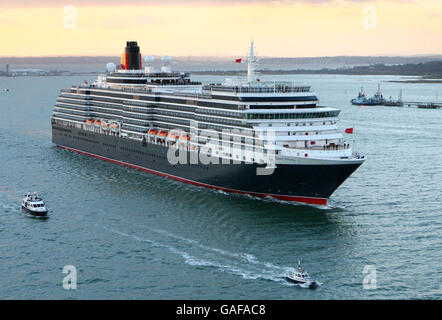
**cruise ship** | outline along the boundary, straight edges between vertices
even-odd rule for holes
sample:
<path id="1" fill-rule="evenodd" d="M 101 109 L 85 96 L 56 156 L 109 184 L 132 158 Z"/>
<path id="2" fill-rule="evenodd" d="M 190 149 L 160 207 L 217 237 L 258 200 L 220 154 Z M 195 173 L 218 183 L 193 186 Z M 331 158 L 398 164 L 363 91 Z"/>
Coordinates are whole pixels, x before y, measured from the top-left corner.
<path id="1" fill-rule="evenodd" d="M 222 83 L 204 84 L 191 80 L 189 73 L 171 71 L 171 58 L 166 55 L 161 58 L 161 65 L 155 65 L 155 57 L 148 55 L 143 59 L 136 41 L 128 41 L 121 59 L 121 64 L 108 63 L 106 74 L 100 75 L 94 83 L 87 83 L 62 90 L 56 102 L 51 119 L 53 143 L 61 148 L 198 186 L 256 197 L 270 197 L 285 201 L 292 201 L 325 206 L 332 193 L 367 159 L 363 154 L 353 152 L 352 147 L 337 128 L 339 109 L 319 105 L 318 98 L 309 86 L 285 82 L 264 82 L 255 70 L 258 61 L 254 53 L 254 46 L 252 41 L 247 59 L 247 77 L 227 79 Z"/>

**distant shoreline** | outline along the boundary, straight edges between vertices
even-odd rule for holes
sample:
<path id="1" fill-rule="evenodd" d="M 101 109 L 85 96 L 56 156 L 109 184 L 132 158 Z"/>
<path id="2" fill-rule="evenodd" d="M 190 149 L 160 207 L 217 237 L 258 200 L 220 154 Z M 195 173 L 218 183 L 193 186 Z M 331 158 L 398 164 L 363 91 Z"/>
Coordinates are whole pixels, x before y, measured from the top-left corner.
<path id="1" fill-rule="evenodd" d="M 438 83 L 442 83 L 442 79 L 427 79 L 424 77 L 420 78 L 422 79 L 404 80 L 389 80 L 386 82 L 399 83 L 424 83 L 433 84 Z"/>
<path id="2" fill-rule="evenodd" d="M 338 68 L 332 69 L 328 68 L 316 69 L 274 69 L 266 68 L 256 71 L 260 74 L 265 75 L 297 75 L 304 74 L 309 75 L 313 74 L 322 75 L 342 75 L 365 76 L 400 76 L 419 77 L 415 79 L 393 80 L 387 80 L 388 82 L 411 83 L 427 83 L 431 84 L 438 83 L 442 83 L 442 60 L 438 60 L 423 63 L 391 65 L 377 64 L 366 66 L 357 66 L 346 68 Z M 53 70 L 47 71 L 39 69 L 21 69 L 16 70 L 10 70 L 9 74 L 0 70 L 0 76 L 9 76 L 13 77 L 18 76 L 86 76 L 97 75 L 103 72 L 98 71 L 93 71 L 85 72 L 81 71 Z M 195 75 L 235 76 L 246 75 L 246 70 L 201 70 L 197 71 L 188 71 Z"/>
<path id="3" fill-rule="evenodd" d="M 74 72 L 76 73 L 44 74 L 30 74 L 10 75 L 0 74 L 0 77 L 16 78 L 17 77 L 49 77 L 72 76 L 97 76 L 104 73 L 102 72 Z M 276 71 L 265 72 L 259 71 L 259 73 L 269 75 L 305 75 L 309 74 L 322 75 L 328 75 L 333 74 L 338 75 L 361 76 L 371 75 L 380 76 L 384 75 L 397 76 L 405 76 L 400 74 L 363 74 L 365 73 L 357 74 L 339 73 L 303 72 L 292 72 L 288 71 L 279 73 Z M 417 79 L 401 80 L 385 80 L 385 82 L 399 83 L 430 84 L 437 84 L 442 83 L 442 77 L 434 79 L 423 76 L 418 76 L 421 77 Z M 246 73 L 244 72 L 212 71 L 193 71 L 192 74 L 199 75 L 231 76 L 235 76 L 246 75 Z"/>
<path id="4" fill-rule="evenodd" d="M 324 68 L 316 70 L 308 69 L 296 69 L 274 70 L 266 69 L 258 70 L 256 71 L 262 74 L 273 75 L 296 74 L 324 74 L 347 75 L 385 75 L 408 76 L 412 76 L 421 77 L 429 79 L 442 79 L 442 61 L 431 61 L 431 62 L 415 64 L 393 65 L 392 66 L 381 64 L 366 66 L 357 66 L 349 68 L 340 68 L 332 69 Z M 194 71 L 193 74 L 223 75 L 226 76 L 232 76 L 244 73 L 244 71 L 231 70 L 227 71 Z"/>
<path id="5" fill-rule="evenodd" d="M 315 74 L 325 75 L 329 74 L 338 75 L 382 75 L 422 77 L 426 79 L 431 79 L 437 83 L 442 79 L 442 55 L 418 57 L 356 57 L 348 56 L 305 58 L 263 58 L 259 60 L 258 72 L 264 75 L 282 75 Z M 74 75 L 94 75 L 105 72 L 105 63 L 111 60 L 118 64 L 117 60 L 112 57 L 66 57 L 16 58 L 0 58 L 0 65 L 5 64 L 5 69 L 0 69 L 0 76 L 5 76 L 8 67 L 11 73 L 15 70 L 20 70 L 20 75 L 28 74 L 37 75 L 59 75 L 65 76 Z M 233 59 L 223 58 L 224 59 L 185 57 L 177 57 L 173 62 L 172 68 L 181 71 L 187 71 L 197 75 L 239 76 L 247 72 L 245 65 L 238 65 Z M 421 79 L 411 79 L 408 81 L 421 81 Z"/>

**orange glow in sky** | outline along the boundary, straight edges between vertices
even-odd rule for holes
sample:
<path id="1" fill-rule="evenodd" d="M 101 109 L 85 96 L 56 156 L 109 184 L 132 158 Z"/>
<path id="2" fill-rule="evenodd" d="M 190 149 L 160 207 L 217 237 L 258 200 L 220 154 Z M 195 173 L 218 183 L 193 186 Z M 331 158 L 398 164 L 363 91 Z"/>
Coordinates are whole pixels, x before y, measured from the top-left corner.
<path id="1" fill-rule="evenodd" d="M 1 37 L 0 56 L 120 55 L 127 39 L 138 41 L 143 54 L 167 54 L 177 56 L 229 56 L 244 55 L 251 39 L 255 41 L 258 56 L 300 57 L 306 56 L 442 54 L 442 0 L 384 0 L 372 1 L 326 0 L 247 1 L 231 2 L 192 1 L 188 2 L 172 1 L 127 1 L 127 6 L 118 5 L 118 1 L 109 1 L 107 5 L 102 5 L 97 1 L 72 1 L 73 7 L 57 6 L 48 1 L 18 1 L 0 5 L 0 33 Z"/>

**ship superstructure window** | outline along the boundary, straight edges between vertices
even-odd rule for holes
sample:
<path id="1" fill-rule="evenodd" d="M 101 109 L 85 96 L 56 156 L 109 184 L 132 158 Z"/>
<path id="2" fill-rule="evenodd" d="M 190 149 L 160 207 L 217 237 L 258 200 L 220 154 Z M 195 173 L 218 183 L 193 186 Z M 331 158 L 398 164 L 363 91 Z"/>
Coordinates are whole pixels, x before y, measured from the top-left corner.
<path id="1" fill-rule="evenodd" d="M 303 119 L 324 118 L 337 117 L 340 111 L 324 111 L 326 112 L 296 113 L 284 113 L 280 114 L 276 113 L 267 114 L 263 113 L 256 114 L 250 113 L 247 114 L 247 119 L 256 120 L 260 120 L 273 119 L 277 120 L 288 119 Z"/>
<path id="2" fill-rule="evenodd" d="M 240 112 L 232 112 L 221 110 L 208 109 L 202 108 L 198 108 L 198 113 L 211 114 L 216 115 L 233 117 L 238 118 L 244 118 L 244 113 Z"/>
<path id="3" fill-rule="evenodd" d="M 249 109 L 293 109 L 297 107 L 298 106 L 292 105 L 250 105 Z"/>

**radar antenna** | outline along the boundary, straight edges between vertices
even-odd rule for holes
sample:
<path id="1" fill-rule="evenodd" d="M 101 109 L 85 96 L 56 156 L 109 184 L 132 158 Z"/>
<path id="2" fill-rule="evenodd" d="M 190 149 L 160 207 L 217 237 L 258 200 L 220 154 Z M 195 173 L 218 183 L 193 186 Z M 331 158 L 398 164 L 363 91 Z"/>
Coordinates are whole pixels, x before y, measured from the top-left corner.
<path id="1" fill-rule="evenodd" d="M 256 77 L 255 70 L 257 62 L 258 61 L 255 55 L 254 50 L 254 42 L 252 39 L 251 44 L 248 59 L 248 71 L 247 80 L 249 83 L 256 82 Z"/>

